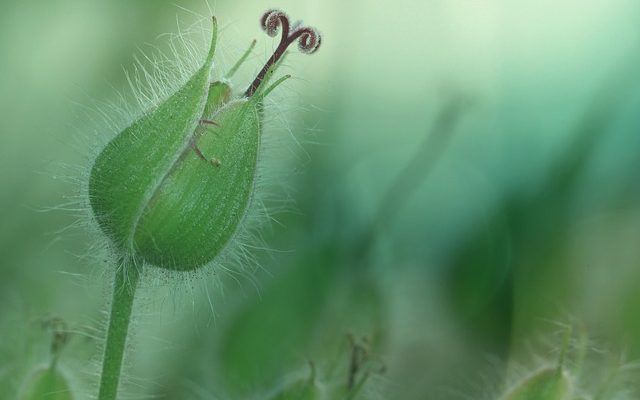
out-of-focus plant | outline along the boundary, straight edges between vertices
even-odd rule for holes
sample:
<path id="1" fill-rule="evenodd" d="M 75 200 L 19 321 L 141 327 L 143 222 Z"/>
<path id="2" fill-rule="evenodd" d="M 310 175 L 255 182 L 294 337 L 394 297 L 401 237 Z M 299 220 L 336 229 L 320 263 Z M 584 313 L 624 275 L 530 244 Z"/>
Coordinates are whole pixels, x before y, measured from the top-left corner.
<path id="1" fill-rule="evenodd" d="M 562 343 L 561 347 L 551 346 L 557 360 L 551 360 L 540 353 L 548 351 L 541 343 L 532 349 L 536 354 L 531 355 L 534 360 L 529 367 L 512 368 L 512 373 L 518 376 L 507 376 L 507 383 L 502 394 L 496 397 L 500 400 L 573 400 L 592 399 L 596 400 L 613 399 L 625 400 L 637 398 L 640 388 L 637 384 L 638 368 L 632 363 L 625 362 L 622 356 L 616 356 L 614 352 L 606 348 L 595 349 L 588 338 L 585 330 L 580 331 L 578 335 L 574 335 L 571 327 L 564 328 Z"/>
<path id="2" fill-rule="evenodd" d="M 42 323 L 42 327 L 46 330 L 51 332 L 50 359 L 47 365 L 39 366 L 34 369 L 23 384 L 22 392 L 19 397 L 20 400 L 73 400 L 75 397 L 68 378 L 63 371 L 59 368 L 58 361 L 70 338 L 70 334 L 64 321 L 59 318 L 54 317 L 46 319 Z"/>

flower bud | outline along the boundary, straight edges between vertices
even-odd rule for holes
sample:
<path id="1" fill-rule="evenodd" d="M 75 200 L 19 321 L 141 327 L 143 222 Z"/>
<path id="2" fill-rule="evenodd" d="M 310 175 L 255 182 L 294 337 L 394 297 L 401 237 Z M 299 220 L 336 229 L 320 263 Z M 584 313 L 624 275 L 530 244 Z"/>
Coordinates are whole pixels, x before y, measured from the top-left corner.
<path id="1" fill-rule="evenodd" d="M 232 99 L 230 86 L 222 82 L 208 83 L 216 45 L 217 27 L 214 19 L 211 46 L 204 64 L 179 90 L 117 135 L 98 156 L 91 171 L 89 186 L 90 202 L 96 221 L 119 253 L 165 269 L 176 270 L 194 270 L 212 261 L 229 242 L 246 214 L 253 192 L 262 128 L 263 98 L 286 77 L 265 89 L 265 83 L 273 73 L 286 48 L 297 40 L 301 49 L 317 49 L 320 42 L 319 36 L 313 29 L 296 27 L 290 34 L 287 16 L 280 12 L 270 23 L 276 31 L 281 25 L 284 39 L 242 97 Z"/>
<path id="2" fill-rule="evenodd" d="M 72 400 L 73 398 L 71 390 L 66 378 L 56 367 L 52 366 L 36 370 L 28 379 L 24 387 L 20 400 Z"/>

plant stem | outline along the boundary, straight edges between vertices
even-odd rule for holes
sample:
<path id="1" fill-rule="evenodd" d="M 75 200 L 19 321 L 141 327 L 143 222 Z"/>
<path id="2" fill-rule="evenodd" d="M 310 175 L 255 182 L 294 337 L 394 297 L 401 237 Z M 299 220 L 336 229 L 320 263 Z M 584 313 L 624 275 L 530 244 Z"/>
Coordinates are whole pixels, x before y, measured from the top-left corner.
<path id="1" fill-rule="evenodd" d="M 138 267 L 131 261 L 125 260 L 117 269 L 115 277 L 108 330 L 104 353 L 98 400 L 116 400 L 118 387 L 129 325 L 134 298 L 140 275 Z"/>

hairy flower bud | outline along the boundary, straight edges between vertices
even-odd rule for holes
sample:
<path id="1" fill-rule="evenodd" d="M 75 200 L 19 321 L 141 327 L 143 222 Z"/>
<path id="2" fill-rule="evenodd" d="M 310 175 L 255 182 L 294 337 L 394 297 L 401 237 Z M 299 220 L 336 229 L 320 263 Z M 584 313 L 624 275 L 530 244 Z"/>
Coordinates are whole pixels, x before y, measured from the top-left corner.
<path id="1" fill-rule="evenodd" d="M 290 35 L 288 18 L 282 13 L 278 13 L 275 29 L 282 24 L 283 40 L 243 96 L 233 98 L 229 85 L 222 82 L 209 82 L 217 36 L 217 25 L 214 17 L 211 46 L 204 64 L 179 90 L 117 135 L 98 156 L 91 171 L 89 186 L 90 201 L 96 221 L 120 254 L 169 270 L 194 270 L 213 260 L 231 239 L 246 213 L 253 193 L 262 129 L 263 98 L 287 77 L 283 77 L 270 87 L 265 88 L 265 83 L 273 73 L 286 48 L 295 41 L 307 52 L 317 49 L 320 43 L 319 34 L 310 28 L 296 28 Z"/>

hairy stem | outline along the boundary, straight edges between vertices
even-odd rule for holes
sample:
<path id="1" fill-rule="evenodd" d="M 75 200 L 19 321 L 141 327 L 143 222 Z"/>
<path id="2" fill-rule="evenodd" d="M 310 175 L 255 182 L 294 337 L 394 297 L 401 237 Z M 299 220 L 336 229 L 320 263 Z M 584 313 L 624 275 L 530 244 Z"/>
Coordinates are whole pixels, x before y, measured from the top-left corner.
<path id="1" fill-rule="evenodd" d="M 107 337 L 104 353 L 98 400 L 116 400 L 118 387 L 120 377 L 128 330 L 134 298 L 140 275 L 138 268 L 133 262 L 126 260 L 118 267 L 115 277 Z"/>

